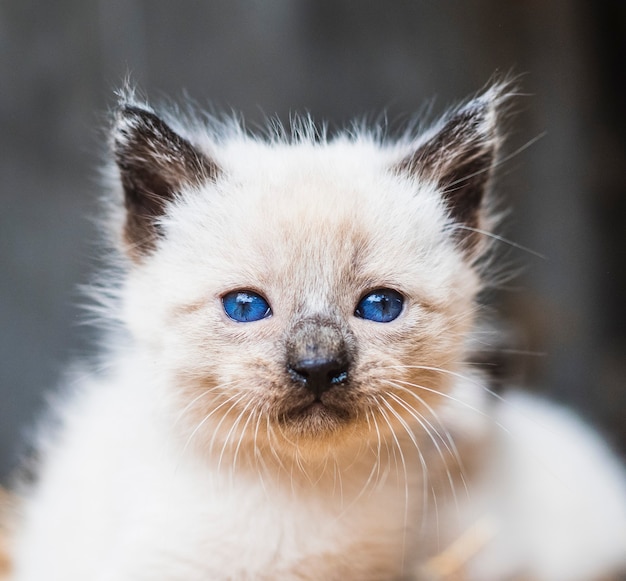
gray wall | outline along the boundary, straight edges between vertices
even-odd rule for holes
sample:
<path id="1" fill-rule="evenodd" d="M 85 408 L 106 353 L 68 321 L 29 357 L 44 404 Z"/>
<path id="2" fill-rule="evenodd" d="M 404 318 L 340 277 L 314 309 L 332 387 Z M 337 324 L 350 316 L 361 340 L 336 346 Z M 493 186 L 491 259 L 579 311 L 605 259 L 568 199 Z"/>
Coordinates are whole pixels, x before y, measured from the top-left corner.
<path id="1" fill-rule="evenodd" d="M 241 110 L 253 123 L 274 112 L 287 119 L 291 111 L 308 110 L 317 118 L 339 124 L 356 115 L 374 115 L 385 109 L 392 120 L 420 109 L 426 100 L 436 95 L 434 110 L 480 89 L 496 70 L 526 73 L 521 83 L 528 97 L 520 98 L 509 147 L 512 151 L 545 131 L 547 135 L 507 162 L 500 186 L 513 212 L 506 236 L 548 257 L 545 261 L 520 251 L 508 255 L 513 264 L 527 266 L 521 275 L 494 298 L 513 321 L 523 348 L 546 353 L 545 357 L 521 356 L 517 362 L 533 385 L 583 410 L 621 446 L 626 446 L 622 425 L 626 406 L 626 323 L 624 266 L 626 213 L 624 96 L 622 90 L 626 17 L 624 3 L 553 0 L 549 2 L 349 0 L 184 1 L 148 0 L 0 0 L 0 477 L 7 478 L 47 391 L 59 383 L 66 362 L 92 352 L 94 331 L 81 324 L 77 284 L 88 281 L 97 264 L 94 227 L 87 217 L 96 213 L 97 170 L 103 147 L 98 128 L 128 70 L 147 95 L 181 97 L 184 91 L 200 103 Z"/>

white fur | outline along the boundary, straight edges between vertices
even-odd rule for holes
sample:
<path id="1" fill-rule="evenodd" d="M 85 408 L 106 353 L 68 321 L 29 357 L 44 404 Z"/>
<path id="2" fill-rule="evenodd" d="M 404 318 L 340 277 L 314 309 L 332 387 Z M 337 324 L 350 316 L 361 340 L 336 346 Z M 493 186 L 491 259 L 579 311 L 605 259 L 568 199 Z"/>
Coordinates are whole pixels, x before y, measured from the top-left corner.
<path id="1" fill-rule="evenodd" d="M 512 392 L 497 408 L 494 419 L 501 425 L 490 444 L 488 460 L 484 473 L 473 491 L 471 513 L 476 520 L 486 515 L 493 520 L 496 531 L 491 544 L 470 563 L 471 577 L 485 581 L 509 578 L 515 576 L 554 581 L 581 581 L 601 578 L 607 571 L 623 569 L 626 564 L 626 479 L 623 469 L 599 437 L 570 412 L 524 393 Z"/>
<path id="2" fill-rule="evenodd" d="M 405 146 L 381 146 L 368 137 L 313 143 L 262 142 L 235 132 L 228 138 L 190 131 L 194 142 L 222 168 L 221 180 L 184 189 L 162 218 L 165 234 L 151 255 L 131 268 L 121 284 L 119 317 L 131 335 L 113 335 L 109 370 L 100 376 L 86 377 L 60 410 L 63 428 L 48 446 L 39 483 L 25 503 L 23 525 L 16 539 L 14 581 L 99 581 L 243 579 L 399 579 L 422 575 L 435 555 L 485 517 L 497 523 L 494 536 L 463 567 L 469 580 L 490 581 L 526 573 L 538 581 L 588 581 L 626 565 L 626 487 L 622 468 L 593 433 L 570 414 L 531 397 L 513 393 L 495 402 L 480 376 L 462 362 L 480 285 L 477 271 L 446 230 L 449 220 L 435 183 L 402 178 L 388 170 L 406 154 Z M 254 423 L 224 424 L 205 412 L 203 421 L 188 421 L 189 411 L 211 399 L 181 399 L 181 370 L 195 381 L 215 376 L 245 402 L 265 401 L 265 377 L 279 369 L 276 342 L 293 316 L 312 316 L 330 308 L 354 330 L 364 359 L 385 352 L 390 362 L 401 361 L 401 338 L 410 331 L 444 362 L 434 411 L 421 408 L 426 420 L 406 416 L 411 429 L 392 431 L 382 422 L 363 436 L 348 431 L 333 440 L 324 465 L 316 442 L 303 442 L 301 456 L 284 442 L 275 449 L 261 448 L 257 459 L 239 431 L 253 433 Z M 401 289 L 408 302 L 403 317 L 382 326 L 353 317 L 354 307 L 363 291 L 383 286 Z M 233 288 L 261 289 L 273 307 L 273 317 L 253 324 L 233 324 L 222 311 L 219 297 Z M 454 452 L 452 440 L 477 468 L 467 487 L 438 477 L 436 466 Z M 354 257 L 352 252 L 359 240 L 367 242 L 367 253 Z M 428 437 L 429 428 L 442 432 L 443 437 Z"/>

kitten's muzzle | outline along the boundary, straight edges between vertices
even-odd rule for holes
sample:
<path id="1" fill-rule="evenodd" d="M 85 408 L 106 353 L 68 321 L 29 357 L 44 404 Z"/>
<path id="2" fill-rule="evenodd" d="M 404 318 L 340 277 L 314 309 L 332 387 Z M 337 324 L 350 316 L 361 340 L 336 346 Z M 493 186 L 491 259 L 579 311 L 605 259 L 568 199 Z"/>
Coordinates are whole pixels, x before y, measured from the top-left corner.
<path id="1" fill-rule="evenodd" d="M 286 347 L 287 358 L 286 363 L 287 372 L 293 381 L 314 394 L 317 400 L 325 392 L 334 387 L 346 384 L 349 380 L 349 371 L 353 357 L 350 338 L 346 329 L 342 328 L 340 324 L 327 319 L 313 317 L 299 321 L 290 331 L 287 338 Z"/>
<path id="2" fill-rule="evenodd" d="M 307 359 L 297 362 L 293 365 L 288 366 L 288 370 L 292 378 L 318 397 L 323 393 L 336 386 L 346 383 L 348 379 L 348 372 L 347 365 L 343 362 L 337 359 L 331 358 L 318 358 L 316 359 Z"/>

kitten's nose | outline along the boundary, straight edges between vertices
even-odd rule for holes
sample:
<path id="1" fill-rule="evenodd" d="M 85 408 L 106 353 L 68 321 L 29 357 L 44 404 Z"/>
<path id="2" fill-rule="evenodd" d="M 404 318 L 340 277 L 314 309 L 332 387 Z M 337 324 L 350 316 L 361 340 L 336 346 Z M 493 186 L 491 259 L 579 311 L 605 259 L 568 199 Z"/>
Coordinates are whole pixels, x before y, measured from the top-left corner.
<path id="1" fill-rule="evenodd" d="M 289 371 L 292 377 L 310 391 L 318 396 L 335 386 L 345 383 L 348 379 L 348 375 L 347 366 L 339 360 L 334 358 L 316 358 L 312 359 L 304 359 L 289 366 Z"/>

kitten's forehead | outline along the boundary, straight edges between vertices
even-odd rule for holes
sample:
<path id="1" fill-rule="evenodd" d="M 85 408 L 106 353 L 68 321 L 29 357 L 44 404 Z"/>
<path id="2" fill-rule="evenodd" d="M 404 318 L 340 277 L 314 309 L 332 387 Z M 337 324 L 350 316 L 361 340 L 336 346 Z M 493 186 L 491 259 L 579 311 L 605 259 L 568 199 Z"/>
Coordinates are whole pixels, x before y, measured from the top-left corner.
<path id="1" fill-rule="evenodd" d="M 442 244 L 441 234 L 446 218 L 436 191 L 426 183 L 418 188 L 392 171 L 393 153 L 371 143 L 338 143 L 287 146 L 278 156 L 274 146 L 248 144 L 249 150 L 231 156 L 227 154 L 220 161 L 225 168 L 224 180 L 215 186 L 209 184 L 184 203 L 172 238 L 184 238 L 184 246 L 212 268 L 225 290 L 228 286 L 251 287 L 267 293 L 278 286 L 283 293 L 290 294 L 295 305 L 311 306 L 340 302 L 345 293 L 357 295 L 378 286 L 402 288 L 419 283 L 425 293 L 433 283 L 433 292 L 444 283 L 436 279 L 444 271 L 433 267 L 434 262 L 446 261 L 447 257 L 433 250 Z M 420 272 L 429 272 L 428 281 L 419 281 Z M 457 259 L 456 253 L 447 258 Z"/>

